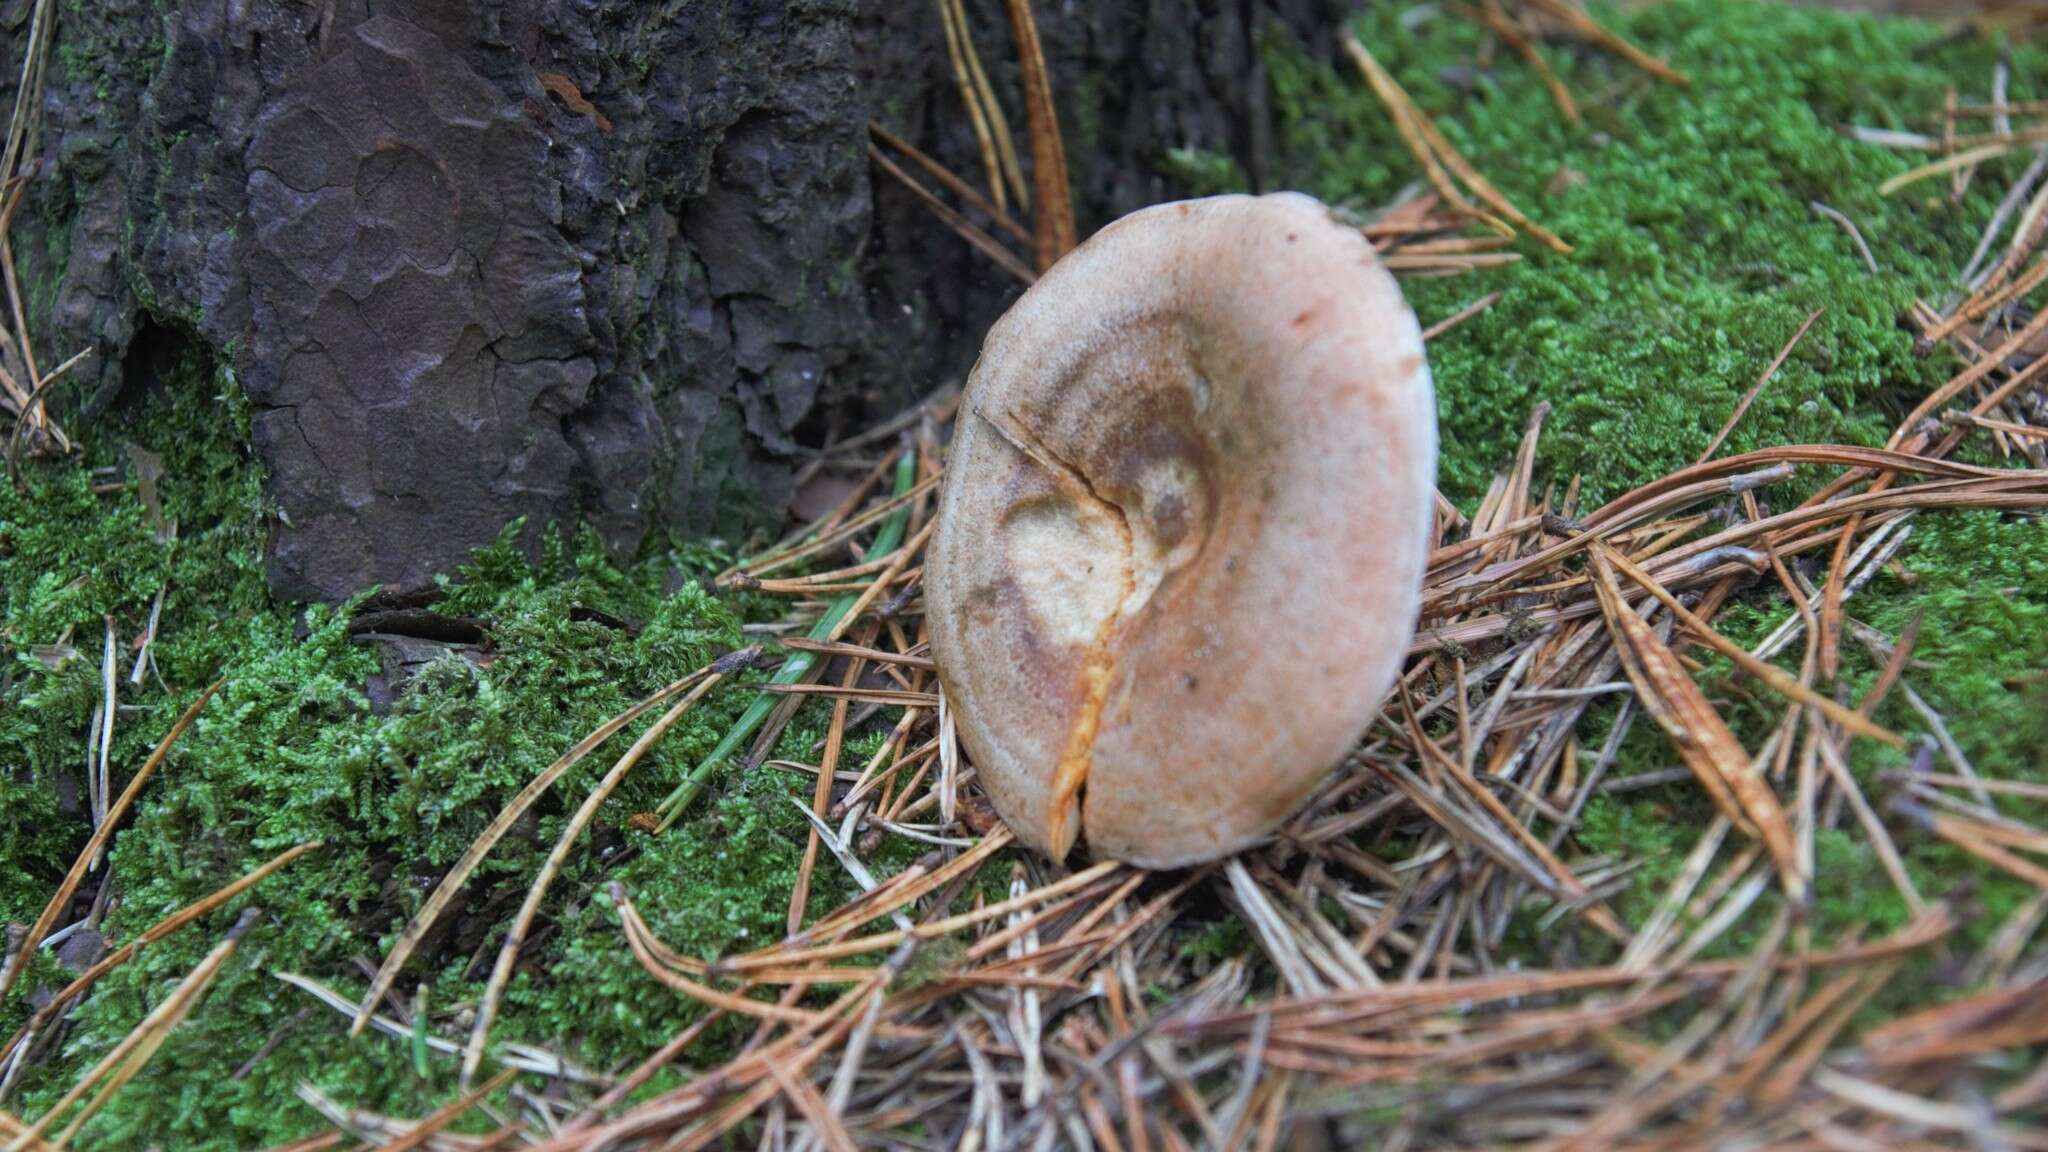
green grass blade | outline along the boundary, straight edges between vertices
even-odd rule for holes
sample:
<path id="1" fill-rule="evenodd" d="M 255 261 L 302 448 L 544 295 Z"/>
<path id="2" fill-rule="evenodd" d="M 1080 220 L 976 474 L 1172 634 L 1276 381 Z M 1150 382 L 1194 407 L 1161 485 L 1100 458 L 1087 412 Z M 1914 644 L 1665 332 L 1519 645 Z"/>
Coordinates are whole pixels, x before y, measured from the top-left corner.
<path id="1" fill-rule="evenodd" d="M 780 701 L 775 694 L 760 693 L 715 747 L 668 796 L 657 809 L 660 820 L 656 832 L 666 831 L 680 816 L 715 769 L 752 737 Z M 867 552 L 871 558 L 886 555 L 901 545 L 908 521 L 909 505 L 904 505 L 884 520 Z M 858 601 L 861 593 L 847 592 L 836 598 L 808 634 L 811 639 L 823 640 L 830 636 Z M 811 670 L 817 659 L 815 652 L 793 652 L 769 680 L 771 684 L 786 685 L 798 682 Z M 916 451 L 910 448 L 898 461 L 894 483 L 894 496 L 901 497 L 914 488 L 916 477 Z"/>

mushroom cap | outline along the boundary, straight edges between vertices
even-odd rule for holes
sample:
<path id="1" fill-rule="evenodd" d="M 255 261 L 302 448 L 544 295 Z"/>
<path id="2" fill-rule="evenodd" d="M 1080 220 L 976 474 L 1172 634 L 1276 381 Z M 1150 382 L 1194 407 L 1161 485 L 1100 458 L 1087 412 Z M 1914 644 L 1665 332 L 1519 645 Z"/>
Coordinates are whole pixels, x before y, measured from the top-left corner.
<path id="1" fill-rule="evenodd" d="M 1156 205 L 1118 220 L 1054 265 L 991 329 L 969 381 L 927 564 L 927 614 L 937 671 L 980 781 L 1017 837 L 1059 860 L 1084 829 L 1092 853 L 1158 868 L 1225 856 L 1263 838 L 1294 812 L 1361 736 L 1398 672 L 1414 630 L 1432 526 L 1437 435 L 1433 395 L 1418 324 L 1369 242 L 1313 198 L 1287 192 Z"/>

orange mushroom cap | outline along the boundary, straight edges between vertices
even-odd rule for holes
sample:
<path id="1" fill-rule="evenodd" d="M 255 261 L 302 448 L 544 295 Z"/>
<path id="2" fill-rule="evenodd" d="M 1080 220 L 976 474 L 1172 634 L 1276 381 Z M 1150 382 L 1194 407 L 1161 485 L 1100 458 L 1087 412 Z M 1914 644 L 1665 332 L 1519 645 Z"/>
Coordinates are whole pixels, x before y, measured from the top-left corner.
<path id="1" fill-rule="evenodd" d="M 1414 629 L 1432 525 L 1437 421 L 1420 330 L 1398 287 L 1362 234 L 1306 195 L 1224 196 L 1156 206 L 1118 220 L 1053 266 L 992 329 L 969 381 L 927 564 L 927 611 L 937 671 L 981 783 L 1019 839 L 1061 859 L 1083 831 L 1093 853 L 1159 868 L 1215 859 L 1260 840 L 1298 808 L 1365 730 L 1398 672 Z"/>

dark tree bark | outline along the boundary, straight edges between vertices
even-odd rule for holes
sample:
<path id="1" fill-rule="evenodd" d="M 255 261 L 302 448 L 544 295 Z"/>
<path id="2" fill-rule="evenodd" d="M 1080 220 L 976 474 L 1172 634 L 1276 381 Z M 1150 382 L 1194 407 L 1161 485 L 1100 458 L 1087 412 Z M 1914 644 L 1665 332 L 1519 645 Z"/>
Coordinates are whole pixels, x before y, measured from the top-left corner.
<path id="1" fill-rule="evenodd" d="M 794 462 L 831 427 L 855 428 L 964 371 L 983 331 L 1017 288 L 868 165 L 866 123 L 875 118 L 979 184 L 980 155 L 953 80 L 935 0 L 309 0 L 59 0 L 35 181 L 14 226 L 15 252 L 45 352 L 100 351 L 62 401 L 76 411 L 146 386 L 164 358 L 198 350 L 231 367 L 255 408 L 253 435 L 277 509 L 270 570 L 274 590 L 291 598 L 337 599 L 372 583 L 416 589 L 524 516 L 530 543 L 549 526 L 588 522 L 622 555 L 659 527 L 735 531 L 781 514 Z M 1256 187 L 1268 169 L 1260 38 L 1293 37 L 1322 52 L 1345 5 L 1337 0 L 1038 0 L 1035 7 L 1060 106 L 1082 235 L 1124 211 L 1183 194 L 1165 162 L 1169 148 L 1231 155 Z M 980 54 L 1023 142 L 1013 43 L 1001 0 L 967 4 Z M 0 41 L 16 62 L 27 44 L 28 0 L 0 4 Z"/>

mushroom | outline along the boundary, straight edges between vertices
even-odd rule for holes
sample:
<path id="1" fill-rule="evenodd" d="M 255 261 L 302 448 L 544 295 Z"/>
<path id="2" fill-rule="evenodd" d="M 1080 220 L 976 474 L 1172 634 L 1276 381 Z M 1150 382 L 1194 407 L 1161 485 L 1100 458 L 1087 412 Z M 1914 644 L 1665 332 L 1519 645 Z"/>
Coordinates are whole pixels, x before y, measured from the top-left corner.
<path id="1" fill-rule="evenodd" d="M 926 569 L 932 654 L 962 742 L 997 810 L 1021 840 L 1061 860 L 1084 831 L 1092 853 L 1159 868 L 1226 856 L 1261 839 L 1295 811 L 1364 732 L 1398 671 L 1413 633 L 1432 525 L 1437 423 L 1418 322 L 1364 235 L 1306 195 L 1214 197 L 1155 206 L 1119 219 L 1052 267 L 991 330 L 970 378 Z"/>

